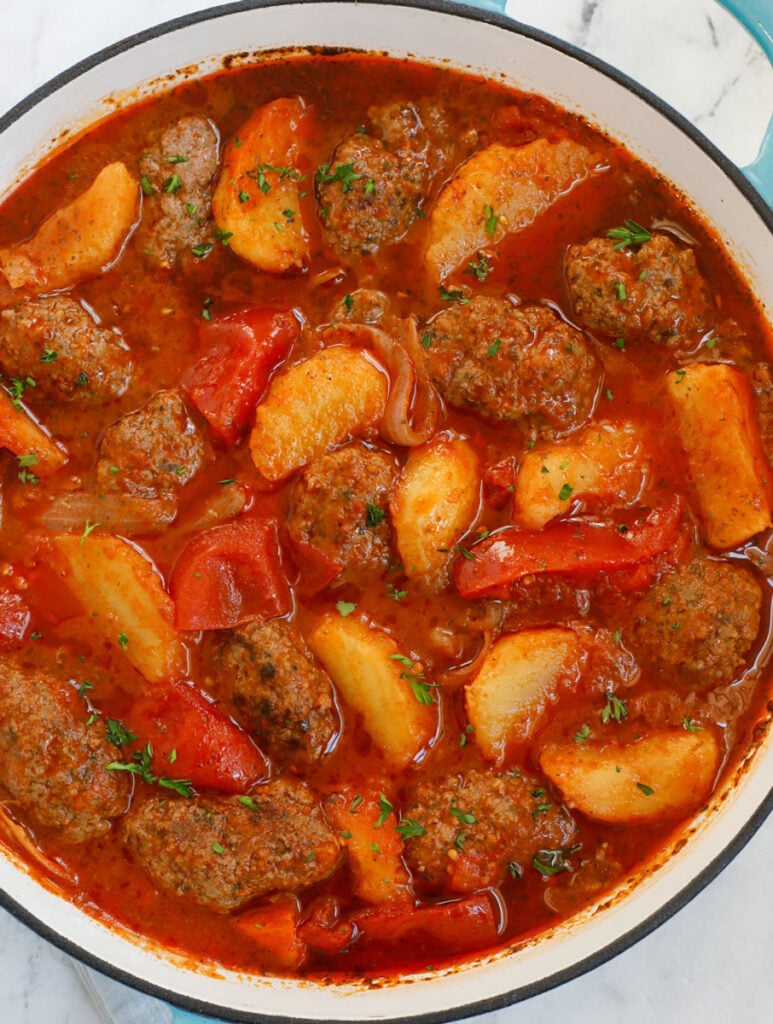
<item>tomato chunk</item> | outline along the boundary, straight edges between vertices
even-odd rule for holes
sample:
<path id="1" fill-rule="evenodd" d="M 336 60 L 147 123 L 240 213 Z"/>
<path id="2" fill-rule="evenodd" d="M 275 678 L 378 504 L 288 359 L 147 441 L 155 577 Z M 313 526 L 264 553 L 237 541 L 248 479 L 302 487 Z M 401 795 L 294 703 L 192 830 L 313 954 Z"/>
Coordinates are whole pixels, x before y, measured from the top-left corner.
<path id="1" fill-rule="evenodd" d="M 132 710 L 127 716 L 127 723 L 139 738 L 140 748 L 150 742 L 153 753 L 152 767 L 156 775 L 187 779 L 196 787 L 209 787 L 229 793 L 241 793 L 268 774 L 268 764 L 262 753 L 242 730 L 195 687 L 185 682 L 177 681 L 164 686 L 163 691 L 136 702 Z"/>
<path id="2" fill-rule="evenodd" d="M 175 603 L 175 626 L 182 630 L 204 630 L 230 628 L 251 618 L 269 619 L 286 614 L 292 609 L 292 595 L 282 567 L 276 520 L 245 515 L 236 521 L 215 527 L 193 538 L 182 551 L 170 578 L 170 590 Z"/>
<path id="3" fill-rule="evenodd" d="M 298 901 L 293 897 L 276 899 L 276 902 L 257 908 L 233 919 L 234 926 L 269 958 L 273 966 L 289 969 L 296 969 L 305 957 L 306 947 L 298 938 L 297 931 L 299 916 Z"/>
<path id="4" fill-rule="evenodd" d="M 492 535 L 470 549 L 471 557 L 457 563 L 454 574 L 457 588 L 463 597 L 477 597 L 504 593 L 509 586 L 526 575 L 563 574 L 575 579 L 591 579 L 617 570 L 632 568 L 667 551 L 677 542 L 682 511 L 682 499 L 675 495 L 669 502 L 655 509 L 622 514 L 616 523 L 602 523 L 573 520 L 560 521 L 537 531 L 512 526 Z"/>
<path id="5" fill-rule="evenodd" d="M 240 307 L 198 322 L 199 341 L 207 352 L 182 375 L 181 384 L 218 439 L 232 445 L 249 429 L 255 407 L 266 388 L 271 371 L 286 357 L 300 333 L 300 325 L 292 312 L 270 308 Z"/>
<path id="6" fill-rule="evenodd" d="M 308 917 L 299 927 L 297 933 L 300 940 L 308 946 L 319 952 L 329 955 L 334 955 L 343 951 L 355 938 L 355 926 L 351 921 L 341 920 L 339 902 L 336 897 L 321 896 L 311 905 Z"/>
<path id="7" fill-rule="evenodd" d="M 407 943 L 413 952 L 441 950 L 446 955 L 475 948 L 482 949 L 496 943 L 498 935 L 498 915 L 491 897 L 484 892 L 458 900 L 409 908 L 404 907 L 386 908 L 356 915 L 353 919 L 365 937 L 383 942 Z"/>

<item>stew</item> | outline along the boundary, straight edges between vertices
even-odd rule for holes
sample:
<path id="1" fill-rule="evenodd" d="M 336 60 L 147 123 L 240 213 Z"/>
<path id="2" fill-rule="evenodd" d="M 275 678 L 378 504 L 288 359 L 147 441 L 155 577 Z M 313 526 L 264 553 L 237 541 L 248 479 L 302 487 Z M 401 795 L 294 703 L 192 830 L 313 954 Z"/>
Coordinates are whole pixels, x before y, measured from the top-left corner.
<path id="1" fill-rule="evenodd" d="M 349 53 L 286 55 L 183 84 L 110 116 L 41 165 L 0 206 L 0 433 L 2 476 L 0 619 L 0 839 L 81 907 L 200 960 L 258 972 L 328 977 L 423 970 L 538 934 L 642 869 L 681 832 L 751 746 L 769 694 L 773 396 L 769 327 L 721 244 L 679 195 L 617 144 L 545 100 L 449 70 Z"/>

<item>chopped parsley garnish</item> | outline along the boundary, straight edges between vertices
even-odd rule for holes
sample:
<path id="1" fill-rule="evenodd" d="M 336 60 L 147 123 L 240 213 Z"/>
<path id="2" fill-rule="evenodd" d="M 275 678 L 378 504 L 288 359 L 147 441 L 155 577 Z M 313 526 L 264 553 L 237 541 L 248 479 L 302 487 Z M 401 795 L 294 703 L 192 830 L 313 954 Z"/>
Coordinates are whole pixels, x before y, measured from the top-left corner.
<path id="1" fill-rule="evenodd" d="M 699 731 L 705 731 L 703 727 L 694 723 L 690 717 L 684 717 L 682 724 L 684 729 L 692 733 L 695 733 Z"/>
<path id="2" fill-rule="evenodd" d="M 523 875 L 523 870 L 520 864 L 514 861 L 512 861 L 507 863 L 507 869 L 512 879 L 521 879 Z"/>
<path id="3" fill-rule="evenodd" d="M 374 179 L 368 179 L 365 184 L 364 189 L 365 194 L 372 195 L 376 193 L 376 184 Z"/>
<path id="4" fill-rule="evenodd" d="M 238 802 L 252 810 L 258 810 L 258 807 L 253 798 L 248 795 L 243 795 L 238 797 Z"/>
<path id="5" fill-rule="evenodd" d="M 439 292 L 440 298 L 444 301 L 453 302 L 457 302 L 461 305 L 468 304 L 469 299 L 462 290 L 448 290 L 443 285 L 439 285 Z"/>
<path id="6" fill-rule="evenodd" d="M 317 171 L 316 178 L 318 185 L 321 185 L 336 181 L 341 182 L 341 188 L 344 193 L 351 191 L 353 186 L 353 182 L 361 179 L 362 175 L 354 172 L 354 163 L 347 163 L 339 165 L 331 172 L 329 163 L 325 163 Z"/>
<path id="7" fill-rule="evenodd" d="M 607 231 L 607 238 L 618 240 L 612 250 L 617 250 L 622 249 L 628 246 L 640 245 L 651 240 L 652 234 L 646 229 L 632 220 L 628 219 L 624 221 L 624 227 L 614 228 Z"/>
<path id="8" fill-rule="evenodd" d="M 452 801 L 449 808 L 449 813 L 462 824 L 467 825 L 474 825 L 478 822 L 474 813 L 470 811 L 465 811 L 461 809 Z"/>
<path id="9" fill-rule="evenodd" d="M 610 689 L 606 694 L 606 703 L 601 713 L 601 720 L 603 724 L 606 724 L 612 719 L 618 723 L 627 719 L 628 711 L 626 702 L 614 695 Z"/>
<path id="10" fill-rule="evenodd" d="M 411 838 L 419 837 L 426 834 L 426 829 L 420 823 L 413 819 L 406 818 L 400 820 L 396 827 L 396 830 L 403 840 Z"/>
<path id="11" fill-rule="evenodd" d="M 378 506 L 371 502 L 366 502 L 366 525 L 371 528 L 377 527 L 383 522 L 386 517 L 386 512 Z"/>
<path id="12" fill-rule="evenodd" d="M 491 237 L 494 235 L 500 218 L 495 213 L 492 206 L 487 204 L 484 207 L 485 229 L 487 234 Z"/>
<path id="13" fill-rule="evenodd" d="M 26 389 L 37 386 L 35 380 L 29 377 L 25 378 L 11 377 L 9 389 L 11 403 L 17 411 L 21 411 L 21 398 Z"/>
<path id="14" fill-rule="evenodd" d="M 351 294 L 347 294 L 342 298 L 342 303 L 346 308 L 347 310 L 351 311 L 354 303 Z"/>
<path id="15" fill-rule="evenodd" d="M 421 336 L 420 342 L 422 346 L 426 351 L 431 347 L 432 338 L 431 334 L 428 332 Z"/>
<path id="16" fill-rule="evenodd" d="M 468 266 L 464 273 L 469 274 L 481 281 L 486 280 L 490 269 L 485 255 L 478 251 L 476 260 L 469 261 Z"/>
<path id="17" fill-rule="evenodd" d="M 570 484 L 566 483 L 561 487 L 558 496 L 560 501 L 564 501 L 568 500 L 571 496 L 574 490 L 574 488 Z"/>
<path id="18" fill-rule="evenodd" d="M 407 590 L 397 588 L 390 582 L 386 582 L 386 592 L 395 602 L 399 603 L 406 598 L 408 593 Z"/>
<path id="19" fill-rule="evenodd" d="M 147 743 L 143 750 L 133 753 L 131 762 L 114 761 L 105 766 L 107 771 L 124 771 L 138 775 L 143 781 L 149 784 L 156 784 L 163 788 L 172 790 L 184 797 L 189 798 L 193 796 L 193 788 L 190 780 L 164 778 L 156 776 L 152 770 L 153 749 L 151 744 Z"/>
<path id="20" fill-rule="evenodd" d="M 376 828 L 381 828 L 385 823 L 387 819 L 393 812 L 393 806 L 383 793 L 379 794 L 379 806 L 380 814 L 374 826 Z"/>
<path id="21" fill-rule="evenodd" d="M 302 181 L 307 176 L 301 174 L 295 169 L 282 166 L 276 166 L 258 163 L 254 170 L 247 171 L 247 176 L 256 181 L 261 191 L 266 194 L 270 191 L 271 186 L 266 177 L 266 173 L 278 173 L 281 181 L 287 178 L 294 181 Z"/>
<path id="22" fill-rule="evenodd" d="M 342 617 L 346 617 L 356 610 L 356 603 L 340 600 L 336 603 L 336 607 L 339 613 Z"/>
<path id="23" fill-rule="evenodd" d="M 108 718 L 106 721 L 106 738 L 108 742 L 118 746 L 129 745 L 139 738 L 138 736 L 127 729 L 120 720 Z"/>
<path id="24" fill-rule="evenodd" d="M 76 387 L 83 387 L 87 386 L 89 378 L 87 374 L 83 371 L 81 371 L 76 378 L 75 383 Z"/>
<path id="25" fill-rule="evenodd" d="M 92 691 L 94 688 L 93 684 L 88 681 L 83 681 L 78 688 L 78 692 L 81 697 L 85 697 L 86 691 Z"/>
<path id="26" fill-rule="evenodd" d="M 475 560 L 476 558 L 475 554 L 460 544 L 456 545 L 457 549 L 464 559 L 469 560 Z"/>
<path id="27" fill-rule="evenodd" d="M 87 520 L 82 534 L 80 538 L 80 544 L 83 544 L 92 532 L 101 524 L 97 522 L 91 523 Z M 128 643 L 128 638 L 126 642 Z M 120 643 L 120 637 L 119 640 Z"/>
<path id="28" fill-rule="evenodd" d="M 213 243 L 202 243 L 192 247 L 191 251 L 195 257 L 201 258 L 207 255 L 213 248 Z"/>
<path id="29" fill-rule="evenodd" d="M 174 173 L 165 181 L 162 187 L 164 192 L 168 194 L 174 194 L 182 188 L 182 182 L 178 174 Z"/>
<path id="30" fill-rule="evenodd" d="M 87 726 L 91 726 L 98 720 L 99 716 L 99 712 L 93 712 L 88 718 L 86 724 Z"/>
<path id="31" fill-rule="evenodd" d="M 350 814 L 355 814 L 358 808 L 364 801 L 364 799 L 361 795 L 357 794 L 353 799 L 349 809 Z"/>
<path id="32" fill-rule="evenodd" d="M 155 188 L 147 177 L 144 175 L 140 177 L 140 184 L 142 191 L 145 196 L 152 196 L 155 192 Z"/>
<path id="33" fill-rule="evenodd" d="M 19 481 L 25 484 L 37 485 L 39 479 L 35 473 L 28 472 L 29 468 L 35 466 L 38 462 L 38 456 L 33 452 L 28 454 L 17 456 L 17 460 L 19 469 L 17 474 Z"/>
<path id="34" fill-rule="evenodd" d="M 120 633 L 118 637 L 118 642 L 120 646 L 124 649 L 128 648 L 129 640 L 128 636 L 124 633 Z"/>
<path id="35" fill-rule="evenodd" d="M 243 204 L 249 201 L 251 197 L 249 193 L 245 191 L 240 191 L 238 194 L 238 199 L 241 204 Z"/>
<path id="36" fill-rule="evenodd" d="M 465 728 L 464 732 L 460 734 L 459 745 L 461 747 L 465 747 L 468 742 L 468 737 L 474 732 L 474 728 L 472 725 L 468 724 Z"/>
<path id="37" fill-rule="evenodd" d="M 233 235 L 233 232 L 217 228 L 215 232 L 215 236 L 216 240 L 221 241 L 223 245 L 228 246 L 230 239 Z"/>
<path id="38" fill-rule="evenodd" d="M 224 479 L 217 481 L 218 486 L 226 486 L 231 485 L 236 483 L 236 478 L 224 478 Z"/>
<path id="39" fill-rule="evenodd" d="M 636 785 L 642 792 L 647 797 L 654 795 L 654 790 L 651 786 L 637 781 Z"/>
<path id="40" fill-rule="evenodd" d="M 570 847 L 563 847 L 552 849 L 539 849 L 532 859 L 532 866 L 541 874 L 548 877 L 572 870 L 568 858 L 582 848 L 582 844 L 577 844 Z"/>
<path id="41" fill-rule="evenodd" d="M 579 730 L 575 733 L 573 738 L 575 743 L 582 745 L 590 738 L 591 732 L 590 728 L 587 724 L 583 724 Z"/>
<path id="42" fill-rule="evenodd" d="M 626 342 L 624 337 L 616 338 L 615 345 L 619 350 L 624 350 Z"/>
<path id="43" fill-rule="evenodd" d="M 464 844 L 467 837 L 467 832 L 460 832 L 455 836 L 454 841 L 454 845 L 457 850 L 464 851 Z"/>
<path id="44" fill-rule="evenodd" d="M 56 350 L 50 349 L 44 349 L 43 353 L 40 358 L 40 361 L 46 363 L 52 363 L 58 358 L 58 354 Z"/>
<path id="45" fill-rule="evenodd" d="M 705 340 L 705 345 L 707 349 L 712 350 L 716 346 L 718 339 L 714 337 Z"/>
<path id="46" fill-rule="evenodd" d="M 223 846 L 218 842 L 213 842 L 211 848 L 214 853 L 218 855 L 223 855 L 225 851 Z"/>
<path id="47" fill-rule="evenodd" d="M 618 629 L 614 631 L 613 638 L 614 643 L 619 645 L 621 642 L 621 631 L 622 630 Z"/>
<path id="48" fill-rule="evenodd" d="M 189 158 L 183 155 L 178 154 L 167 158 L 166 162 L 173 164 L 177 164 L 184 163 L 188 162 Z"/>
<path id="49" fill-rule="evenodd" d="M 677 378 L 676 384 L 681 384 L 686 376 L 686 369 L 680 369 L 675 371 L 675 374 Z"/>
<path id="50" fill-rule="evenodd" d="M 400 677 L 407 680 L 418 703 L 424 706 L 428 706 L 435 703 L 435 697 L 431 690 L 439 684 L 433 684 L 427 683 L 423 673 L 415 673 L 406 670 L 400 673 Z"/>
<path id="51" fill-rule="evenodd" d="M 502 343 L 502 338 L 496 338 L 487 349 L 487 357 L 492 358 L 496 355 L 500 348 Z"/>
<path id="52" fill-rule="evenodd" d="M 627 301 L 627 290 L 626 286 L 624 282 L 613 282 L 613 288 L 617 295 L 618 301 Z"/>

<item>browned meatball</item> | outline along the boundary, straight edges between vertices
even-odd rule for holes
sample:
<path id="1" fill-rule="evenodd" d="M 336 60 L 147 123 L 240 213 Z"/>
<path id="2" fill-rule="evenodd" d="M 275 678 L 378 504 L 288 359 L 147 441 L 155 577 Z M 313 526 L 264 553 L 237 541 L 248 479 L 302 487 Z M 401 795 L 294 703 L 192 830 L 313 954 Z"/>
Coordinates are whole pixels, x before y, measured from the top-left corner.
<path id="1" fill-rule="evenodd" d="M 205 452 L 204 442 L 198 430 L 189 417 L 178 390 L 162 390 L 153 395 L 143 407 L 122 417 L 104 432 L 97 467 L 97 480 L 103 491 L 120 492 L 133 496 L 151 499 L 176 493 L 198 470 L 202 464 Z"/>
<path id="2" fill-rule="evenodd" d="M 328 825 L 313 793 L 303 784 L 280 779 L 257 788 L 249 797 L 175 799 L 159 795 L 133 807 L 124 820 L 123 833 L 128 845 L 158 887 L 217 911 L 228 912 L 247 902 L 277 890 L 297 891 L 331 876 L 340 861 L 340 841 Z"/>
<path id="3" fill-rule="evenodd" d="M 389 565 L 391 530 L 386 512 L 389 494 L 395 480 L 397 471 L 393 459 L 384 453 L 353 444 L 320 457 L 307 467 L 292 491 L 293 508 L 288 524 L 288 533 L 298 544 L 309 545 L 343 567 L 335 582 L 339 584 L 358 581 L 363 572 L 382 572 Z"/>
<path id="4" fill-rule="evenodd" d="M 463 775 L 452 776 L 443 782 L 422 782 L 415 789 L 412 805 L 405 811 L 405 817 L 416 821 L 425 831 L 423 835 L 406 840 L 406 854 L 410 868 L 430 886 L 456 892 L 467 892 L 500 883 L 509 872 L 513 875 L 526 868 L 540 849 L 556 850 L 570 843 L 575 831 L 573 820 L 536 778 L 519 772 L 503 774 L 474 768 Z"/>
<path id="5" fill-rule="evenodd" d="M 121 756 L 119 749 L 106 741 L 104 724 L 101 718 L 88 725 L 90 714 L 85 702 L 71 685 L 39 672 L 24 672 L 6 663 L 0 669 L 0 784 L 36 823 L 56 829 L 67 842 L 80 843 L 96 837 L 109 830 L 111 820 L 126 811 L 131 785 L 125 774 L 106 771 L 106 766 Z"/>
<path id="6" fill-rule="evenodd" d="M 428 181 L 429 173 L 424 154 L 427 144 L 427 137 L 417 113 L 413 107 L 396 104 L 371 113 L 381 130 L 382 140 L 368 133 L 357 131 L 345 137 L 336 147 L 329 165 L 318 172 L 317 181 L 320 209 L 327 240 L 341 258 L 371 253 L 402 238 L 415 219 Z"/>
<path id="7" fill-rule="evenodd" d="M 330 321 L 347 321 L 357 323 L 376 323 L 381 320 L 388 308 L 389 302 L 388 297 L 380 291 L 363 288 L 355 290 L 336 302 L 331 312 Z"/>
<path id="8" fill-rule="evenodd" d="M 614 239 L 595 238 L 584 244 L 570 246 L 567 258 L 567 274 L 575 312 L 584 325 L 615 337 L 644 338 L 676 348 L 695 345 L 713 323 L 714 305 L 707 285 L 697 268 L 693 251 L 678 244 L 665 234 L 656 234 L 639 247 L 616 249 Z"/>
<path id="9" fill-rule="evenodd" d="M 209 121 L 202 117 L 192 115 L 181 118 L 167 128 L 150 146 L 140 161 L 140 172 L 144 191 L 142 221 L 137 233 L 138 243 L 147 257 L 156 265 L 168 267 L 185 258 L 195 258 L 194 247 L 211 246 L 214 236 L 211 214 L 212 183 L 218 168 L 219 135 Z"/>
<path id="10" fill-rule="evenodd" d="M 0 312 L 0 362 L 8 375 L 35 380 L 34 394 L 59 400 L 76 400 L 92 404 L 101 403 L 120 396 L 126 391 L 131 377 L 131 356 L 119 330 L 101 327 L 90 311 L 74 299 L 64 295 L 26 300 L 13 307 Z"/>
<path id="11" fill-rule="evenodd" d="M 761 588 L 751 573 L 739 567 L 701 557 L 661 579 L 636 606 L 633 642 L 639 654 L 658 665 L 670 680 L 699 688 L 715 687 L 731 681 L 741 666 L 758 633 L 760 624 Z"/>
<path id="12" fill-rule="evenodd" d="M 465 305 L 455 305 L 439 314 L 428 327 L 427 365 L 445 399 L 456 408 L 474 411 L 487 418 L 513 421 L 524 430 L 535 431 L 547 436 L 568 431 L 584 423 L 592 412 L 602 377 L 600 365 L 584 336 L 562 320 L 547 307 L 514 307 L 509 301 L 478 295 Z"/>
<path id="13" fill-rule="evenodd" d="M 253 622 L 226 634 L 217 659 L 219 692 L 233 704 L 237 716 L 274 758 L 286 764 L 308 764 L 318 760 L 331 748 L 340 726 L 329 678 L 314 660 L 302 637 L 293 625 L 283 620 L 276 619 L 268 622 Z"/>

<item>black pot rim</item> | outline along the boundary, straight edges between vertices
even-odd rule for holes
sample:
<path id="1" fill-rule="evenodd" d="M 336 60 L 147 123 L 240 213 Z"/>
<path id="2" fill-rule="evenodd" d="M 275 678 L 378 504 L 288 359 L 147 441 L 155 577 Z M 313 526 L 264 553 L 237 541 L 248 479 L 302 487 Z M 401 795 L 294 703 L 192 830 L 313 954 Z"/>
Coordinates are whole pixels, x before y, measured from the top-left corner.
<path id="1" fill-rule="evenodd" d="M 639 942 L 690 902 L 735 858 L 761 827 L 773 809 L 773 788 L 725 847 L 700 873 L 651 915 L 607 945 L 574 964 L 525 986 L 456 1007 L 392 1018 L 408 1024 L 438 1024 L 498 1010 L 548 991 L 599 967 Z M 723 171 L 754 209 L 766 226 L 773 232 L 773 211 L 740 170 L 686 118 L 648 89 L 605 62 L 571 44 L 501 14 L 446 0 L 356 0 L 359 4 L 424 9 L 468 20 L 482 21 L 548 46 L 590 67 L 632 92 L 684 133 Z M 113 965 L 55 931 L 0 888 L 0 905 L 54 946 L 109 977 L 153 997 L 160 998 L 186 1010 L 236 1024 L 287 1024 L 320 1024 L 319 1019 L 232 1010 L 168 990 Z M 239 0 L 219 6 L 189 13 L 134 34 L 91 55 L 46 82 L 0 117 L 0 135 L 39 103 L 76 78 L 116 56 L 152 40 L 199 23 L 251 10 L 317 3 L 349 3 L 353 0 Z M 351 1021 L 328 1019 L 327 1024 L 351 1024 Z"/>

